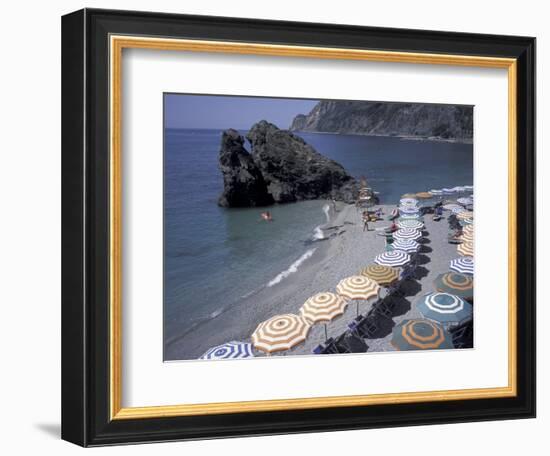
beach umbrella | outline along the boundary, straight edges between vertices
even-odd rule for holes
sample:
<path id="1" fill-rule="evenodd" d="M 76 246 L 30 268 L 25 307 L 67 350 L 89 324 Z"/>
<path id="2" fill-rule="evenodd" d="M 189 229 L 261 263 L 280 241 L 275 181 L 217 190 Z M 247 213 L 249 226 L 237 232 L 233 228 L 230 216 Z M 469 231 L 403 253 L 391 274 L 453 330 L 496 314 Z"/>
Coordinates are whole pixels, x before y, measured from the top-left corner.
<path id="1" fill-rule="evenodd" d="M 269 354 L 275 352 L 288 350 L 305 341 L 310 328 L 309 324 L 303 317 L 293 314 L 281 314 L 273 317 L 259 324 L 252 335 L 252 343 L 255 348 Z"/>
<path id="2" fill-rule="evenodd" d="M 399 271 L 392 267 L 375 264 L 374 265 L 370 265 L 364 268 L 360 271 L 360 275 L 368 277 L 369 279 L 373 280 L 381 286 L 387 286 L 391 284 L 396 281 L 399 277 Z"/>
<path id="3" fill-rule="evenodd" d="M 202 355 L 200 359 L 214 360 L 227 359 L 240 359 L 253 357 L 252 346 L 250 343 L 239 342 L 235 341 L 231 341 L 211 348 Z"/>
<path id="4" fill-rule="evenodd" d="M 408 220 L 399 220 L 396 225 L 400 228 L 408 228 L 417 230 L 421 230 L 424 228 L 424 224 L 421 222 L 417 220 L 410 219 Z"/>
<path id="5" fill-rule="evenodd" d="M 474 255 L 474 244 L 475 243 L 466 241 L 467 242 L 463 242 L 457 246 L 457 251 L 460 255 L 473 257 Z"/>
<path id="6" fill-rule="evenodd" d="M 474 227 L 473 225 L 469 225 L 463 228 L 463 232 L 464 234 L 471 233 L 473 236 L 474 232 Z"/>
<path id="7" fill-rule="evenodd" d="M 443 191 L 438 189 L 433 189 L 428 192 L 434 196 L 439 196 L 443 195 Z"/>
<path id="8" fill-rule="evenodd" d="M 465 191 L 469 191 L 473 192 L 474 188 L 474 186 L 466 185 L 464 187 Z"/>
<path id="9" fill-rule="evenodd" d="M 385 252 L 376 256 L 374 260 L 375 263 L 383 266 L 398 267 L 404 266 L 410 262 L 410 255 L 400 250 L 393 250 L 391 251 Z"/>
<path id="10" fill-rule="evenodd" d="M 438 275 L 434 281 L 434 286 L 437 291 L 452 294 L 460 297 L 464 299 L 471 299 L 473 296 L 473 280 L 472 276 L 454 272 L 449 272 Z"/>
<path id="11" fill-rule="evenodd" d="M 465 191 L 465 187 L 463 186 L 456 186 L 451 189 L 453 192 L 460 193 Z"/>
<path id="12" fill-rule="evenodd" d="M 420 192 L 415 194 L 417 198 L 426 199 L 432 198 L 433 195 L 429 192 Z"/>
<path id="13" fill-rule="evenodd" d="M 380 291 L 380 287 L 378 283 L 368 277 L 361 275 L 354 275 L 356 276 L 351 276 L 344 279 L 339 282 L 336 288 L 336 292 L 343 297 L 356 301 L 363 300 L 367 301 L 372 298 L 379 296 Z M 357 302 L 357 314 L 359 314 L 359 303 Z"/>
<path id="14" fill-rule="evenodd" d="M 402 251 L 410 254 L 418 252 L 420 245 L 417 241 L 410 239 L 399 239 L 394 241 L 391 245 L 393 249 Z"/>
<path id="15" fill-rule="evenodd" d="M 474 241 L 474 237 L 473 232 L 470 231 L 466 232 L 463 231 L 463 233 L 460 239 L 463 242 L 472 242 Z M 469 226 L 471 226 L 470 224 Z"/>
<path id="16" fill-rule="evenodd" d="M 400 199 L 400 205 L 405 206 L 415 206 L 418 204 L 418 200 L 414 198 L 404 198 Z"/>
<path id="17" fill-rule="evenodd" d="M 393 328 L 391 343 L 397 350 L 418 350 L 441 349 L 449 349 L 454 348 L 452 342 L 452 338 L 449 333 L 441 325 L 431 321 L 420 319 L 404 320 Z"/>
<path id="18" fill-rule="evenodd" d="M 459 273 L 474 275 L 474 259 L 471 257 L 462 257 L 455 259 L 451 260 L 449 266 L 451 270 Z"/>
<path id="19" fill-rule="evenodd" d="M 454 209 L 459 209 L 463 210 L 464 208 L 461 206 L 457 204 L 453 203 L 449 203 L 442 206 L 443 209 L 446 210 L 452 211 Z"/>
<path id="20" fill-rule="evenodd" d="M 454 323 L 458 323 L 472 316 L 472 305 L 458 296 L 447 293 L 436 292 L 427 294 L 421 297 L 416 300 L 416 307 L 422 314 L 426 318 L 436 322 L 445 324 Z"/>
<path id="21" fill-rule="evenodd" d="M 459 220 L 458 219 L 459 224 L 463 227 L 473 224 L 473 218 L 467 218 Z"/>
<path id="22" fill-rule="evenodd" d="M 416 214 L 404 214 L 399 216 L 398 220 L 418 220 L 422 219 L 422 216 L 418 213 L 414 213 Z"/>
<path id="23" fill-rule="evenodd" d="M 396 240 L 400 240 L 398 239 L 405 240 L 409 239 L 414 240 L 419 240 L 422 236 L 421 232 L 413 228 L 401 228 L 393 233 L 393 238 Z"/>
<path id="24" fill-rule="evenodd" d="M 400 214 L 402 215 L 411 214 L 415 214 L 419 213 L 420 209 L 418 207 L 408 206 L 400 206 L 399 209 Z"/>
<path id="25" fill-rule="evenodd" d="M 452 194 L 456 191 L 454 189 L 450 188 L 443 188 L 441 189 L 444 195 L 445 194 Z"/>
<path id="26" fill-rule="evenodd" d="M 470 219 L 474 217 L 474 213 L 471 211 L 467 211 L 465 210 L 457 214 L 457 217 L 459 220 Z"/>
<path id="27" fill-rule="evenodd" d="M 468 212 L 464 207 L 460 206 L 456 207 L 453 207 L 451 211 L 454 214 L 458 216 L 460 214 L 466 212 Z"/>
<path id="28" fill-rule="evenodd" d="M 463 198 L 458 198 L 457 201 L 460 204 L 464 206 L 471 205 L 473 204 L 473 199 L 468 197 L 461 197 Z"/>
<path id="29" fill-rule="evenodd" d="M 348 304 L 346 299 L 334 293 L 327 292 L 323 292 L 315 295 L 306 300 L 300 309 L 300 315 L 304 318 L 311 324 L 319 322 L 325 322 L 325 339 L 327 339 L 327 327 L 326 323 L 343 314 Z"/>

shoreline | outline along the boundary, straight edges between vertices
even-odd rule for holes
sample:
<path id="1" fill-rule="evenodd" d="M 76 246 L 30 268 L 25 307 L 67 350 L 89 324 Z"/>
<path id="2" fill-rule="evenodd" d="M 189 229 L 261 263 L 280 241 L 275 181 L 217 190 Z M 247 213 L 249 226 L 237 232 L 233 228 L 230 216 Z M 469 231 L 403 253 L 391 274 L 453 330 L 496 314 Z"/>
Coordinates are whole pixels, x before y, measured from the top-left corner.
<path id="1" fill-rule="evenodd" d="M 278 314 L 291 313 L 298 314 L 301 306 L 312 295 L 325 291 L 334 291 L 337 284 L 341 279 L 356 274 L 364 267 L 372 263 L 376 255 L 385 251 L 385 241 L 383 236 L 378 236 L 377 232 L 390 224 L 386 217 L 395 205 L 376 205 L 384 210 L 383 220 L 368 224 L 372 231 L 363 231 L 361 212 L 352 205 L 338 202 L 336 214 L 332 208 L 330 220 L 322 226 L 325 239 L 313 243 L 309 248 L 316 250 L 293 273 L 271 286 L 265 285 L 256 292 L 233 305 L 217 316 L 198 324 L 165 348 L 165 361 L 194 361 L 210 348 L 233 340 L 250 342 L 251 336 L 259 323 Z M 433 281 L 438 274 L 448 271 L 449 260 L 457 257 L 455 246 L 447 242 L 448 228 L 447 218 L 435 223 L 428 215 L 425 219 L 425 226 L 418 280 L 406 284 L 405 296 L 399 301 L 392 319 L 381 321 L 380 329 L 374 338 L 366 340 L 370 352 L 395 351 L 390 343 L 392 327 L 404 319 L 423 318 L 413 303 L 420 295 L 433 291 Z M 319 323 L 312 326 L 305 342 L 287 351 L 272 354 L 271 356 L 312 355 L 312 349 L 325 340 L 325 325 Z M 328 323 L 327 331 L 329 338 L 342 334 L 356 315 L 356 304 L 351 302 L 343 315 Z M 370 309 L 366 304 L 360 303 L 359 310 L 362 314 Z M 254 350 L 255 356 L 266 356 L 261 352 Z"/>
<path id="2" fill-rule="evenodd" d="M 367 134 L 355 133 L 333 132 L 326 132 L 306 130 L 288 130 L 292 133 L 303 133 L 312 134 L 329 135 L 352 136 L 377 137 L 401 139 L 402 140 L 420 141 L 431 142 L 439 142 L 463 144 L 473 144 L 473 139 L 460 139 L 454 138 L 432 137 L 419 136 L 405 135 L 391 135 L 373 134 L 371 133 Z"/>

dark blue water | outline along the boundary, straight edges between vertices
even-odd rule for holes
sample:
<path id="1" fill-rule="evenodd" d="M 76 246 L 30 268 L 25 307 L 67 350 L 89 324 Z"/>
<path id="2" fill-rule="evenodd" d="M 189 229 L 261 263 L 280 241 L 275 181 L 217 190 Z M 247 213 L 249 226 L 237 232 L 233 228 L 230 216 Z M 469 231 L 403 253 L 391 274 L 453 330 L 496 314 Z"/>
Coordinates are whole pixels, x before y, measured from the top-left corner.
<path id="1" fill-rule="evenodd" d="M 325 201 L 311 201 L 271 207 L 274 223 L 260 222 L 260 209 L 226 209 L 218 207 L 217 199 L 222 190 L 222 179 L 217 163 L 221 134 L 221 130 L 187 130 L 167 129 L 165 133 L 164 190 L 164 202 L 165 266 L 164 271 L 165 337 L 167 341 L 179 336 L 205 318 L 211 318 L 241 299 L 259 289 L 282 280 L 298 268 L 316 248 L 316 228 L 327 221 L 323 208 Z M 395 204 L 402 193 L 473 184 L 472 145 L 440 142 L 406 141 L 396 138 L 353 136 L 304 133 L 300 135 L 321 153 L 339 162 L 355 177 L 365 176 L 374 190 L 378 191 L 382 203 Z"/>

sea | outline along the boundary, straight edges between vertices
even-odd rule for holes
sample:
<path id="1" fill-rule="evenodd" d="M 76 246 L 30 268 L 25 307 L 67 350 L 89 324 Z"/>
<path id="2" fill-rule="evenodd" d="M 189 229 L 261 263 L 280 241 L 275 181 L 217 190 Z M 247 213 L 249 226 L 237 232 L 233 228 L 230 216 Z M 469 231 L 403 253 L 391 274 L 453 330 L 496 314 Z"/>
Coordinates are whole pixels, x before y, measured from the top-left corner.
<path id="1" fill-rule="evenodd" d="M 270 207 L 274 222 L 262 222 L 259 208 L 221 208 L 216 204 L 223 187 L 222 177 L 217 163 L 222 131 L 211 129 L 165 129 L 164 148 L 164 333 L 165 345 L 177 340 L 206 320 L 217 317 L 236 303 L 267 287 L 273 287 L 298 271 L 325 239 L 321 227 L 329 222 L 330 207 L 327 201 L 308 201 Z M 382 204 L 396 204 L 402 194 L 473 184 L 473 144 L 383 137 L 316 133 L 297 133 L 320 153 L 338 162 L 352 175 L 358 178 L 364 176 L 378 195 Z"/>

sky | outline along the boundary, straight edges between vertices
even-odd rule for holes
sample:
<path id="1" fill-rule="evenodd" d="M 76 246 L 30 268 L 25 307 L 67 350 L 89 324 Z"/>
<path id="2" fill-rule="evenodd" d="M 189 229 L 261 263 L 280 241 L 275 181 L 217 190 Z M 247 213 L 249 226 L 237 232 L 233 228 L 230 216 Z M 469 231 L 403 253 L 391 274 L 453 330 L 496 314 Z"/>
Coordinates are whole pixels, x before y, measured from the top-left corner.
<path id="1" fill-rule="evenodd" d="M 254 97 L 196 95 L 176 94 L 165 94 L 165 127 L 170 128 L 189 128 L 198 129 L 202 128 L 221 129 L 232 128 L 236 129 L 247 130 L 255 123 L 261 120 L 266 120 L 283 129 L 288 128 L 296 114 L 308 114 L 319 100 L 314 100 Z"/>

